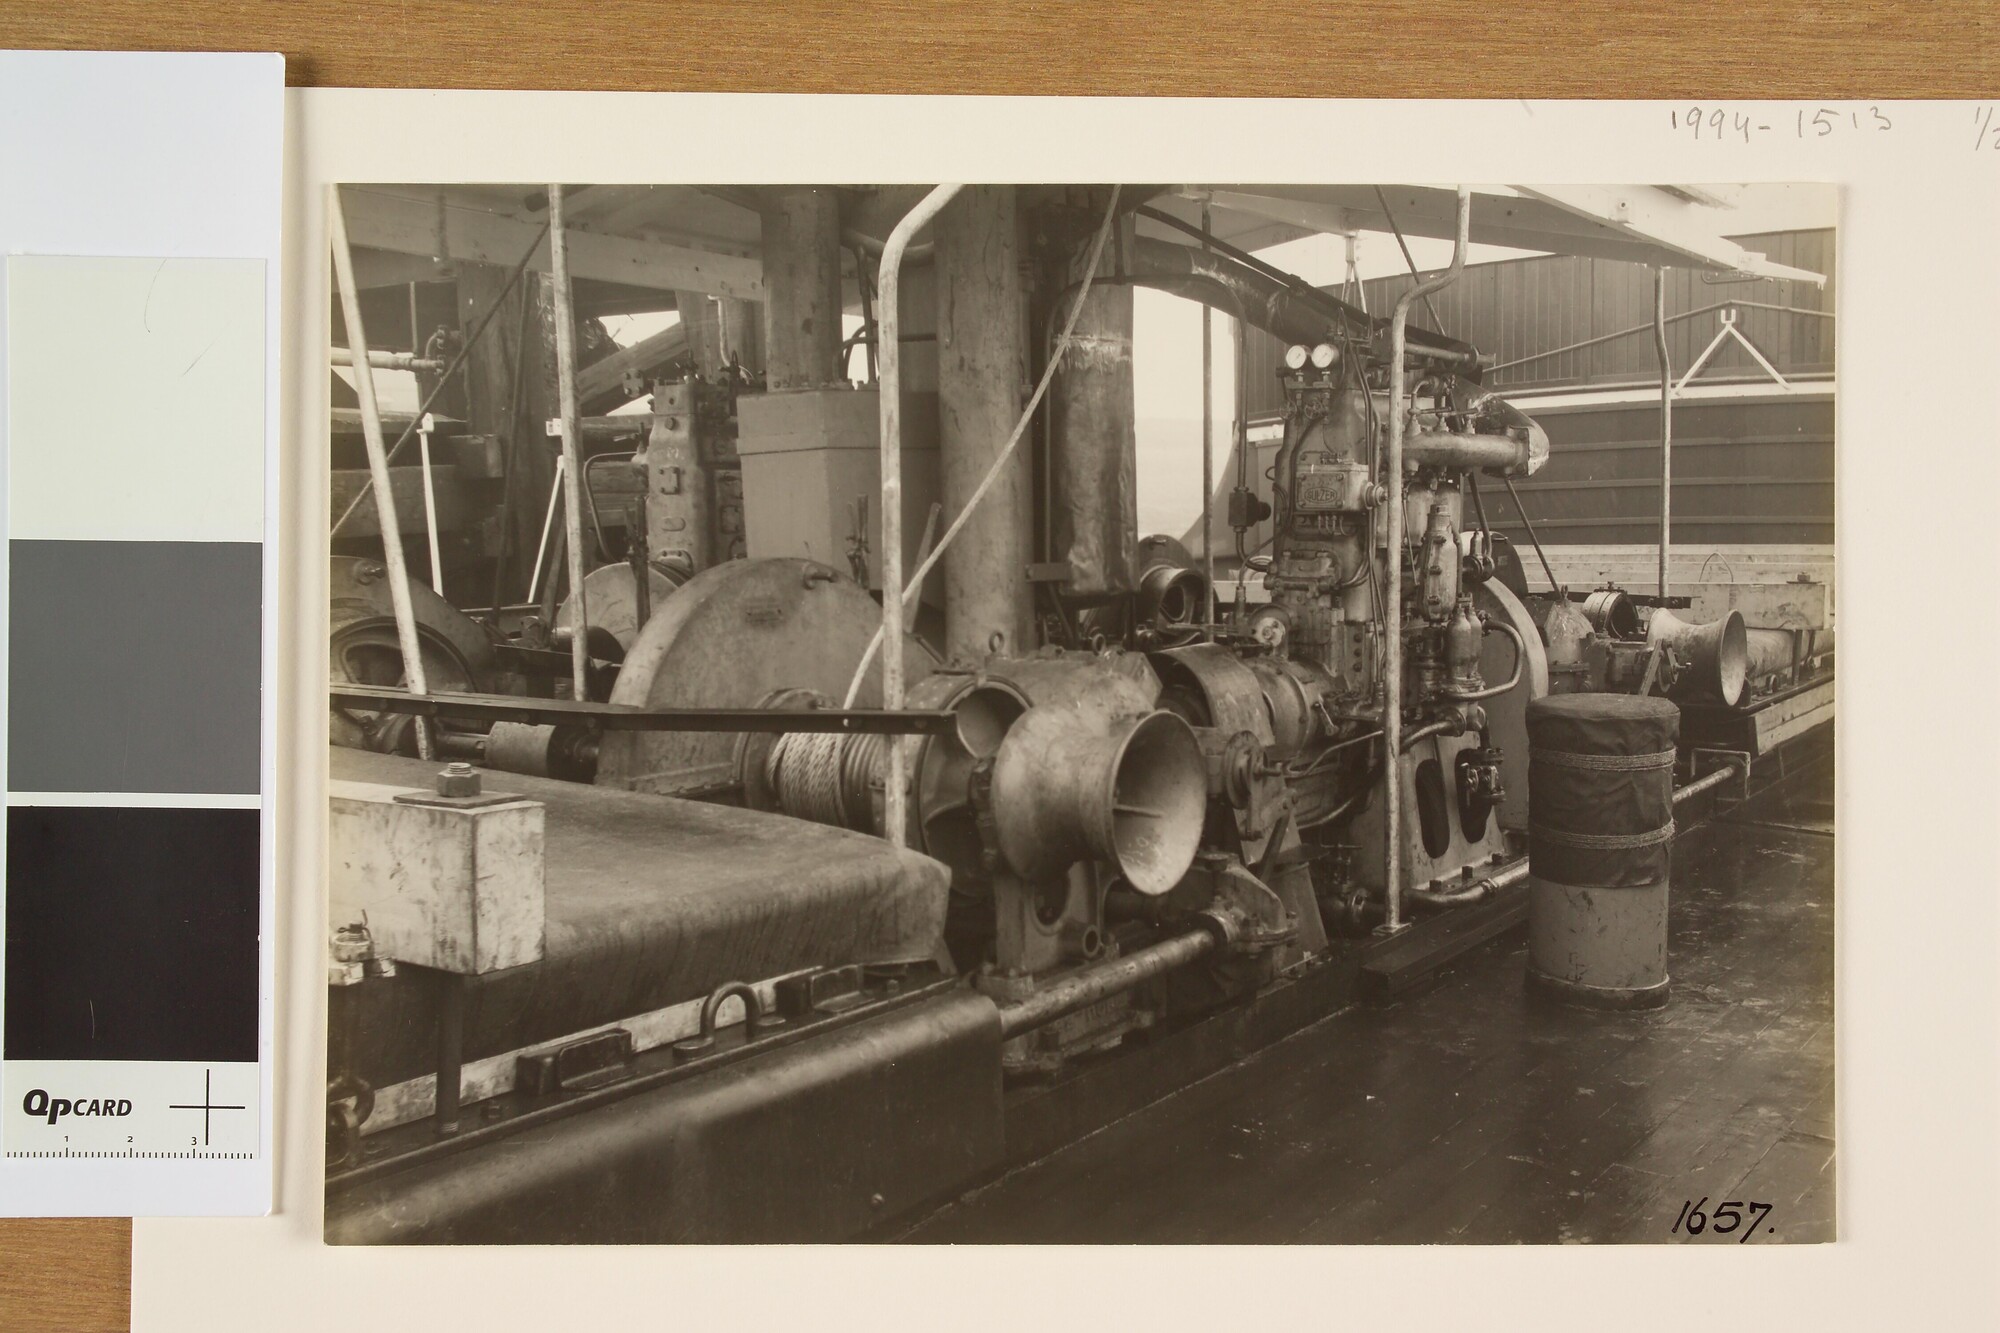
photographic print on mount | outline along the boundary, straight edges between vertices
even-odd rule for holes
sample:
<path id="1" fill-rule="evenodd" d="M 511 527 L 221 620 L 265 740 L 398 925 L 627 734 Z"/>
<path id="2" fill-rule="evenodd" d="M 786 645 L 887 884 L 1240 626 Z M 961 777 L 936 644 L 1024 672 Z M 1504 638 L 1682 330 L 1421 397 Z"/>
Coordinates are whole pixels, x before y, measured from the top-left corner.
<path id="1" fill-rule="evenodd" d="M 1834 190 L 1817 185 L 1186 185 L 360 184 L 335 189 L 329 441 L 330 879 L 325 1237 L 331 1244 L 763 1242 L 1068 1243 L 1805 1242 L 1833 1240 Z"/>

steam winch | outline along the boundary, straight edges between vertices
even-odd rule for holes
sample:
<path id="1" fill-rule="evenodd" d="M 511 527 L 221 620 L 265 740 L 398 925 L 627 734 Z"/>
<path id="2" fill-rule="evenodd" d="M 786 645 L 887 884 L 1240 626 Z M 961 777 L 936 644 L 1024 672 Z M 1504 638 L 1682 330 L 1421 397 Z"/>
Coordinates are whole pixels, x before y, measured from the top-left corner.
<path id="1" fill-rule="evenodd" d="M 524 1219 L 635 1190 L 625 1162 L 751 1189 L 726 1163 L 775 1148 L 760 1096 L 815 1124 L 922 1109 L 921 1164 L 880 1190 L 836 1189 L 823 1223 L 844 1235 L 998 1164 L 1002 1091 L 1055 1087 L 1142 1033 L 1183 1030 L 1256 997 L 1293 996 L 1369 940 L 1496 897 L 1519 883 L 1529 834 L 1527 706 L 1550 693 L 1651 693 L 1726 712 L 1750 701 L 1756 681 L 1809 679 L 1831 659 L 1831 633 L 1758 638 L 1735 611 L 1697 621 L 1685 600 L 1604 588 L 1531 594 L 1480 490 L 1534 474 L 1550 454 L 1545 431 L 1489 387 L 1477 348 L 1409 322 L 1415 302 L 1458 272 L 1469 224 L 1461 195 L 1454 268 L 1417 281 L 1387 318 L 1366 313 L 1198 232 L 1198 246 L 1159 237 L 1188 223 L 1109 187 L 966 194 L 940 186 L 881 239 L 869 336 L 880 379 L 860 389 L 816 371 L 654 384 L 651 411 L 607 425 L 634 485 L 622 557 L 593 521 L 602 560 L 526 603 L 464 611 L 411 584 L 426 689 L 409 692 L 386 563 L 343 557 L 335 569 L 336 913 L 348 907 L 328 1089 L 341 1152 L 329 1167 L 341 1238 L 535 1239 Z M 1244 435 L 1195 536 L 1140 535 L 1134 493 L 1133 286 L 1191 297 L 1282 340 L 1280 439 L 1262 477 Z M 702 1207 L 763 1224 L 797 1198 L 634 1199 L 605 1213 L 616 1239 L 713 1238 L 725 1230 Z M 898 268 L 924 225 L 934 226 L 938 308 L 964 323 L 902 338 Z M 486 788 L 428 789 L 438 760 L 475 762 Z M 931 388 L 901 383 L 899 359 L 940 342 Z M 432 846 L 509 849 L 504 873 L 478 857 L 427 857 Z M 852 1155 L 819 1175 L 859 1182 L 872 1168 Z"/>

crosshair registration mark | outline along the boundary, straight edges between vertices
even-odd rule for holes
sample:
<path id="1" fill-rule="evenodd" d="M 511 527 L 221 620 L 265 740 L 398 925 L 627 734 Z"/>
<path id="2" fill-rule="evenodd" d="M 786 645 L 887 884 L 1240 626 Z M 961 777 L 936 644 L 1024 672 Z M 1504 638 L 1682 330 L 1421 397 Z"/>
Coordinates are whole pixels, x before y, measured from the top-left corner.
<path id="1" fill-rule="evenodd" d="M 212 1070 L 205 1070 L 204 1102 L 200 1104 L 170 1104 L 169 1109 L 198 1109 L 204 1111 L 204 1126 L 202 1138 L 202 1146 L 208 1146 L 211 1113 L 216 1110 L 238 1110 L 247 1109 L 245 1105 L 223 1104 L 212 1103 Z"/>

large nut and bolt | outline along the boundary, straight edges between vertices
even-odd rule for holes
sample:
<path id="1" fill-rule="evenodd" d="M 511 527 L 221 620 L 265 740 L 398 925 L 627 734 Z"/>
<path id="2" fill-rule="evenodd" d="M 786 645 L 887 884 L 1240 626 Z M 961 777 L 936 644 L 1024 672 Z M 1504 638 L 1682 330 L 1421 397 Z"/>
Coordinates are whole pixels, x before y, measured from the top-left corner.
<path id="1" fill-rule="evenodd" d="M 469 762 L 452 762 L 439 772 L 436 779 L 436 788 L 438 795 L 446 797 L 463 797 L 478 796 L 481 792 L 481 775 Z"/>

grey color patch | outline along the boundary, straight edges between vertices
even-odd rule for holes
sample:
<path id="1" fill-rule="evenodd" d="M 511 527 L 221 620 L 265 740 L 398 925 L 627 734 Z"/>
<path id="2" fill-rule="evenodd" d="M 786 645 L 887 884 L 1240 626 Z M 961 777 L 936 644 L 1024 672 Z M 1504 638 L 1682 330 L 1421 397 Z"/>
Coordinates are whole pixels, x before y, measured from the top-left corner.
<path id="1" fill-rule="evenodd" d="M 17 792 L 130 792 L 253 794 L 259 789 L 262 585 L 260 544 L 238 542 L 10 541 L 9 608 L 8 789 Z"/>

